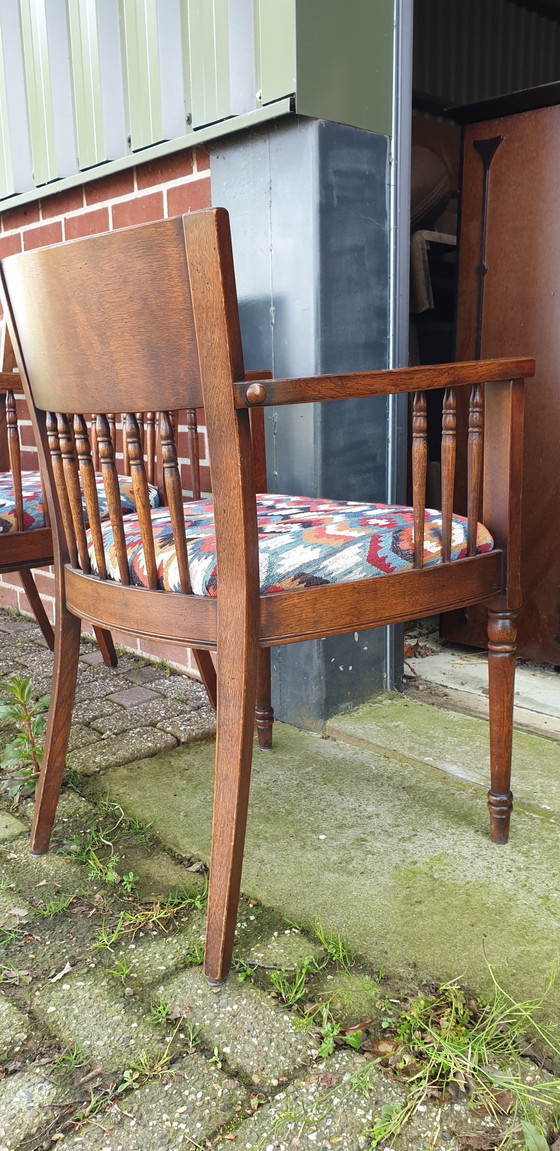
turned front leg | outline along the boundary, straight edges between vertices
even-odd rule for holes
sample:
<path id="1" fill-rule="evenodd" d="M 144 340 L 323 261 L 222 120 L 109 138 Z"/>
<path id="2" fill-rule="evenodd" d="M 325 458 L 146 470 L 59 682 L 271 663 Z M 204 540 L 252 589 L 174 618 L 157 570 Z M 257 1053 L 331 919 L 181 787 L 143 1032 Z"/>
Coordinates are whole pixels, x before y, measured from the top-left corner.
<path id="1" fill-rule="evenodd" d="M 490 832 L 492 841 L 499 844 L 507 843 L 509 832 L 509 824 L 513 803 L 513 797 L 510 789 L 513 722 L 514 684 L 517 634 L 516 621 L 517 611 L 489 611 L 488 620 L 489 725 L 490 729 L 490 751 L 491 785 L 488 794 L 488 804 L 490 815 Z"/>
<path id="2" fill-rule="evenodd" d="M 270 648 L 259 649 L 258 658 L 257 687 L 255 715 L 259 746 L 260 750 L 270 750 L 272 746 L 272 732 L 274 713 L 271 703 L 271 661 Z"/>

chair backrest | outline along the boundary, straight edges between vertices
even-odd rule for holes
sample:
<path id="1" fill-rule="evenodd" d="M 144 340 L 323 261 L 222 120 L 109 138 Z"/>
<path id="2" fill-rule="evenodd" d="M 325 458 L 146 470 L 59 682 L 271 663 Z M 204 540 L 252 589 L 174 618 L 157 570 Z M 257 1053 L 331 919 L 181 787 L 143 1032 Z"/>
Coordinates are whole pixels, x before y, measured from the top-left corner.
<path id="1" fill-rule="evenodd" d="M 181 490 L 172 413 L 186 410 L 192 450 L 196 453 L 196 408 L 204 407 L 212 469 L 218 557 L 221 537 L 236 520 L 242 552 L 250 537 L 252 551 L 257 555 L 251 444 L 248 412 L 235 409 L 232 384 L 244 375 L 228 216 L 224 210 L 216 209 L 10 257 L 2 262 L 2 281 L 7 315 L 45 469 L 50 478 L 56 530 L 62 557 L 89 572 L 80 490 L 80 480 L 94 541 L 100 539 L 94 473 L 97 457 L 104 479 L 123 581 L 127 583 L 114 443 L 114 413 L 123 413 L 127 455 L 147 555 L 152 552 L 145 457 L 146 440 L 155 438 L 153 411 L 157 408 L 166 499 L 172 511 L 175 540 L 186 566 Z M 92 411 L 97 413 L 93 443 L 84 416 Z M 188 573 L 185 566 L 183 590 L 189 590 Z"/>

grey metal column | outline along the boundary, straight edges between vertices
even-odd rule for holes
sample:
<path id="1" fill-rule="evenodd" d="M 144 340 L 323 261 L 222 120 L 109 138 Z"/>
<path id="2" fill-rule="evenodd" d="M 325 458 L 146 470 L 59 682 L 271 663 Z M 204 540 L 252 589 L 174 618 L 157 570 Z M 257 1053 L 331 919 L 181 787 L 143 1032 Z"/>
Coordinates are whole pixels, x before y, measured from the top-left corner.
<path id="1" fill-rule="evenodd" d="M 389 213 L 388 138 L 337 123 L 294 118 L 217 145 L 211 156 L 212 202 L 230 211 L 246 365 L 250 368 L 270 368 L 277 377 L 386 367 L 388 363 L 389 307 Z M 270 491 L 345 499 L 387 500 L 387 404 L 383 398 L 274 410 L 268 414 L 267 432 Z M 383 629 L 273 650 L 274 701 L 277 717 L 307 728 L 319 728 L 330 715 L 362 702 L 386 684 L 386 646 Z"/>

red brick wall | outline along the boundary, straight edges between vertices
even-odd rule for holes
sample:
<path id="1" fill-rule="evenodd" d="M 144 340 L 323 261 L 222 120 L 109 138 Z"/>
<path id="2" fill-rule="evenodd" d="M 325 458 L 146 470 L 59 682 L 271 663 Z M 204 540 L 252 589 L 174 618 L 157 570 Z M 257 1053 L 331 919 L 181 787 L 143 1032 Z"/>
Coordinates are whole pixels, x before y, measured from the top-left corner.
<path id="1" fill-rule="evenodd" d="M 91 182 L 77 188 L 52 194 L 39 201 L 0 213 L 0 259 L 18 252 L 181 214 L 211 206 L 209 156 L 203 148 L 173 154 Z M 125 646 L 194 670 L 190 652 L 176 645 L 157 644 L 148 640 L 143 647 L 140 640 L 124 634 L 115 634 L 115 640 Z M 18 575 L 0 577 L 0 604 L 28 611 L 29 606 Z M 37 462 L 31 427 L 21 398 L 22 464 L 27 469 L 36 468 Z M 35 572 L 38 587 L 51 621 L 54 613 L 54 578 L 51 568 Z M 206 463 L 205 429 L 200 428 L 200 463 Z M 179 454 L 186 456 L 184 430 L 179 428 Z"/>

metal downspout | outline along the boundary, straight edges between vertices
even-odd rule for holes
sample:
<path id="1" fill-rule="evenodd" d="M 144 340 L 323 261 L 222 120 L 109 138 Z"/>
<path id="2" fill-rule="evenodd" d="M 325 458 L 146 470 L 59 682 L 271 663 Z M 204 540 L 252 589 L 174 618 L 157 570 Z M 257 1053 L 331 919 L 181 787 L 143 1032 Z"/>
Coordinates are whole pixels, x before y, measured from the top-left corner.
<path id="1" fill-rule="evenodd" d="M 390 194 L 389 317 L 389 367 L 394 368 L 408 365 L 409 319 L 410 186 L 411 150 L 413 22 L 414 0 L 395 0 L 394 18 L 393 107 L 392 139 L 389 168 Z M 406 477 L 406 442 L 407 396 L 392 396 L 388 398 L 387 421 L 387 503 L 403 502 Z M 390 690 L 395 688 L 402 655 L 398 648 L 402 643 L 402 627 L 391 625 L 386 630 L 386 687 Z"/>

